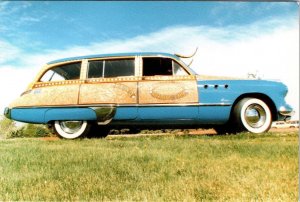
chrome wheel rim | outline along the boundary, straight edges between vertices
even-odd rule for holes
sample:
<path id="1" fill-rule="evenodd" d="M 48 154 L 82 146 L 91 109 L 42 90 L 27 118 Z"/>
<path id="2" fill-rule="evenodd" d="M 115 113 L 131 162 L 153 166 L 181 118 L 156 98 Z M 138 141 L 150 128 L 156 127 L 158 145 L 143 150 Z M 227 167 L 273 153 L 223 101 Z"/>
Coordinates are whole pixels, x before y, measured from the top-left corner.
<path id="1" fill-rule="evenodd" d="M 245 115 L 245 119 L 248 125 L 254 128 L 258 128 L 263 126 L 265 124 L 266 120 L 266 112 L 263 107 L 257 104 L 251 104 L 246 108 Z"/>
<path id="2" fill-rule="evenodd" d="M 58 124 L 60 124 L 61 129 L 65 132 L 69 134 L 73 134 L 79 131 L 81 128 L 83 124 L 83 121 L 62 121 Z"/>

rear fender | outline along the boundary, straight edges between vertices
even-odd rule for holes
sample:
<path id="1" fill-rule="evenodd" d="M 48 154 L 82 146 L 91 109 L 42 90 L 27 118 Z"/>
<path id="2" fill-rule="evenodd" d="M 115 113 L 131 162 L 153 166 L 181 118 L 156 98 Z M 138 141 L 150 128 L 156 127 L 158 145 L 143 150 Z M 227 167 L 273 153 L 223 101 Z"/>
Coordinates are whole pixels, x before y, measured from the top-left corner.
<path id="1" fill-rule="evenodd" d="M 98 123 L 100 125 L 104 125 L 108 124 L 112 120 L 114 116 L 116 111 L 116 107 L 112 105 L 108 105 L 106 106 L 93 107 L 79 108 L 56 108 L 47 110 L 45 114 L 45 122 L 48 123 L 52 121 L 59 120 L 79 120 L 94 121 Z"/>

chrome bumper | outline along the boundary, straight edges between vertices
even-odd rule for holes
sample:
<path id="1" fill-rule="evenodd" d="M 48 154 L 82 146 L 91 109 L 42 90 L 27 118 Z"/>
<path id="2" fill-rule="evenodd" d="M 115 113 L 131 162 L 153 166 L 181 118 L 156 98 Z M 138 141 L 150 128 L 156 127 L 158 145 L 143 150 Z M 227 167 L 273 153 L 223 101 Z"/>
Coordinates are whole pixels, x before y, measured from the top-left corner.
<path id="1" fill-rule="evenodd" d="M 11 118 L 11 109 L 7 107 L 6 107 L 4 111 L 4 116 L 9 119 Z"/>
<path id="2" fill-rule="evenodd" d="M 295 111 L 293 111 L 293 109 L 289 106 L 283 106 L 281 107 L 280 107 L 278 112 L 281 116 L 285 117 L 284 120 L 287 120 L 291 118 L 291 115 L 292 117 L 295 113 Z"/>

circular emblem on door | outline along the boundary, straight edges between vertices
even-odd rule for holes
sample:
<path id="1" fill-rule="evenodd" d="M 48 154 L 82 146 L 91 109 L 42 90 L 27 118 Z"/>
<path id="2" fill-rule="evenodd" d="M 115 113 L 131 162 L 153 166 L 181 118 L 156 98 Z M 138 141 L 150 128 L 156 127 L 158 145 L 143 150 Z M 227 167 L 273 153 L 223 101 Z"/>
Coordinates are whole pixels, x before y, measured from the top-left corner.
<path id="1" fill-rule="evenodd" d="M 189 94 L 186 91 L 184 86 L 174 82 L 170 82 L 166 83 L 164 82 L 154 84 L 150 92 L 151 96 L 157 99 L 162 100 L 176 100 L 184 97 Z"/>

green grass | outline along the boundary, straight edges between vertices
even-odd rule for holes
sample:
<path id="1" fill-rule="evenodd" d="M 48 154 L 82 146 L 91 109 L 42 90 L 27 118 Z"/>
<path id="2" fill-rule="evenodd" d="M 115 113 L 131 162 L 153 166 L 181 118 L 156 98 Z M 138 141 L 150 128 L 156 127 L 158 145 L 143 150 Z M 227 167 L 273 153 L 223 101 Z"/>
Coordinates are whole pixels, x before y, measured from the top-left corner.
<path id="1" fill-rule="evenodd" d="M 221 136 L 207 136 L 177 135 L 134 137 L 126 137 L 110 136 L 105 139 L 87 139 L 71 141 L 63 140 L 47 141 L 39 139 L 13 139 L 0 141 L 0 200 L 24 200 L 28 201 L 47 200 L 125 200 L 171 201 L 220 200 L 269 200 L 298 201 L 298 135 L 296 131 L 289 133 L 268 133 L 261 135 L 245 134 Z"/>

